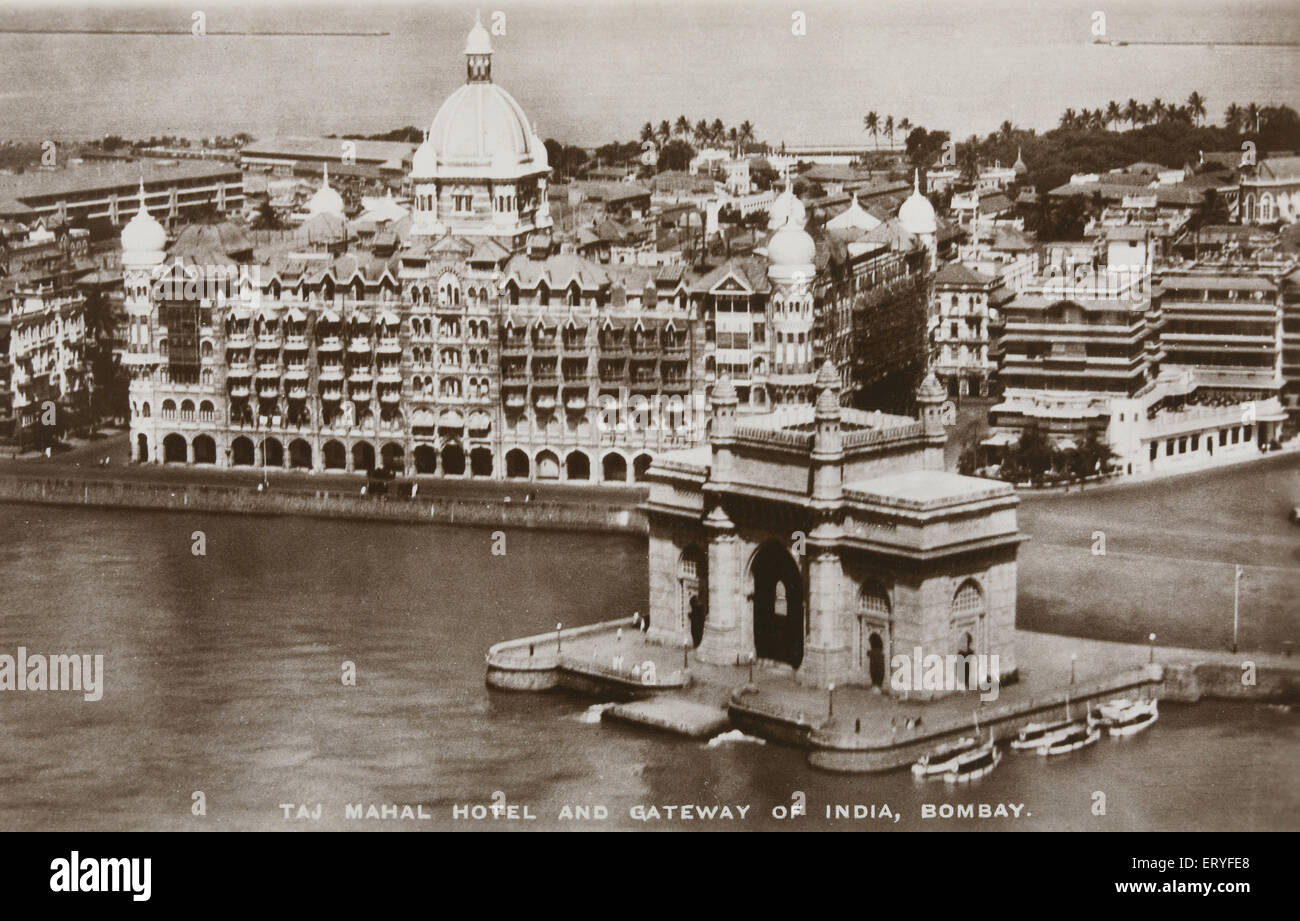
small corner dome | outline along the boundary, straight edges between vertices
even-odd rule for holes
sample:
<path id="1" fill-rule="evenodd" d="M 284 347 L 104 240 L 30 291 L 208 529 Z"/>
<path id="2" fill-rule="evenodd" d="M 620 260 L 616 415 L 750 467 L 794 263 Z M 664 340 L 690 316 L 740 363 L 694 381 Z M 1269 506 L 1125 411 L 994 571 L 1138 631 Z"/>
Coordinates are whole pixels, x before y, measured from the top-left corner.
<path id="1" fill-rule="evenodd" d="M 166 233 L 162 225 L 142 207 L 123 228 L 120 238 L 123 252 L 134 253 L 155 253 L 164 251 L 166 247 Z"/>
<path id="2" fill-rule="evenodd" d="M 815 382 L 815 386 L 818 391 L 835 388 L 837 391 L 840 387 L 840 380 L 830 359 L 826 359 L 823 363 L 818 372 Z"/>
<path id="3" fill-rule="evenodd" d="M 714 385 L 712 396 L 712 402 L 716 403 L 723 402 L 734 402 L 737 398 L 737 393 L 729 375 L 724 372 Z"/>
<path id="4" fill-rule="evenodd" d="M 417 149 L 412 159 L 412 178 L 433 178 L 437 177 L 438 159 L 436 148 L 426 139 Z"/>
<path id="5" fill-rule="evenodd" d="M 943 402 L 947 395 L 943 386 L 931 370 L 926 376 L 920 386 L 917 393 L 918 399 L 927 402 Z"/>
<path id="6" fill-rule="evenodd" d="M 307 213 L 312 216 L 323 214 L 328 214 L 342 217 L 344 213 L 344 203 L 341 195 L 329 185 L 327 175 L 323 185 L 313 196 L 308 204 Z"/>
<path id="7" fill-rule="evenodd" d="M 815 406 L 815 411 L 816 415 L 821 417 L 834 416 L 839 415 L 841 407 L 835 390 L 827 388 L 822 390 L 817 399 Z"/>
<path id="8" fill-rule="evenodd" d="M 788 222 L 792 223 L 798 227 L 804 227 L 807 219 L 805 207 L 798 197 L 794 195 L 791 187 L 788 183 L 786 188 L 773 204 L 769 212 L 768 230 L 777 230 Z"/>
<path id="9" fill-rule="evenodd" d="M 771 264 L 781 266 L 810 266 L 815 262 L 816 248 L 815 241 L 806 231 L 788 221 L 784 226 L 772 236 L 768 244 L 768 259 Z"/>
<path id="10" fill-rule="evenodd" d="M 922 235 L 933 234 L 937 232 L 937 221 L 934 208 L 926 197 L 917 190 L 903 203 L 897 215 L 905 230 L 914 235 Z"/>

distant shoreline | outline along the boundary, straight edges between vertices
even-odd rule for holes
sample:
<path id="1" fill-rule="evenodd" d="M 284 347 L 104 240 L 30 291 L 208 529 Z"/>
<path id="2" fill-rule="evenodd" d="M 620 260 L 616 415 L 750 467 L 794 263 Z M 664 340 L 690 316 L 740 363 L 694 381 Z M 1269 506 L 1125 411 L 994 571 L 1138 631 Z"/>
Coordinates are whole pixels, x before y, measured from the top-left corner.
<path id="1" fill-rule="evenodd" d="M 100 29 L 0 28 L 0 34 L 19 35 L 110 35 L 133 36 L 188 36 L 196 34 L 188 30 L 142 29 Z M 275 37 L 386 37 L 393 33 L 386 31 L 290 31 L 208 30 L 196 36 Z"/>

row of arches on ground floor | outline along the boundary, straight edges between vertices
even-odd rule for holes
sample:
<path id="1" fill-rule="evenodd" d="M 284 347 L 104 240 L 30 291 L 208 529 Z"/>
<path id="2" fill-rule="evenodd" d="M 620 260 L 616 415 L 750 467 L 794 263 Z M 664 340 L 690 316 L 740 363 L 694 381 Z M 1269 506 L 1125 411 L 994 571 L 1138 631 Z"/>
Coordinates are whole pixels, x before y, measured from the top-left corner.
<path id="1" fill-rule="evenodd" d="M 745 587 L 746 607 L 752 616 L 752 633 L 755 657 L 785 662 L 797 668 L 802 662 L 807 625 L 803 571 L 788 549 L 779 541 L 767 540 L 758 546 L 749 562 Z M 892 648 L 894 604 L 888 589 L 876 579 L 868 579 L 859 587 L 853 640 L 854 666 L 873 686 L 882 687 L 887 680 Z M 703 640 L 708 612 L 708 563 L 706 551 L 699 545 L 688 545 L 679 556 L 677 570 L 679 617 L 697 648 Z M 973 679 L 969 657 L 978 651 L 982 621 L 986 614 L 985 591 L 975 578 L 965 578 L 958 584 L 950 600 L 949 614 L 952 631 L 952 652 L 964 658 L 964 685 L 971 688 Z"/>
<path id="2" fill-rule="evenodd" d="M 311 443 L 301 438 L 285 442 L 271 436 L 258 443 L 248 436 L 239 436 L 232 441 L 226 452 L 226 466 L 354 471 L 389 470 L 404 474 L 490 477 L 495 473 L 492 449 L 478 445 L 467 452 L 460 444 L 447 444 L 440 450 L 429 444 L 416 445 L 408 462 L 406 449 L 399 443 L 383 443 L 378 450 L 370 442 L 357 441 L 349 448 L 340 440 L 330 440 L 322 444 L 318 469 Z M 533 457 L 516 447 L 505 452 L 505 477 L 517 479 L 628 482 L 629 472 L 636 481 L 643 481 L 653 458 L 645 453 L 634 456 L 630 472 L 626 456 L 611 451 L 601 457 L 598 470 L 593 472 L 591 456 L 582 451 L 573 451 L 563 456 L 549 448 L 538 451 Z M 167 464 L 217 464 L 217 442 L 204 433 L 189 440 L 174 432 L 163 437 L 161 461 Z M 153 460 L 147 434 L 137 434 L 136 459 L 144 463 Z"/>

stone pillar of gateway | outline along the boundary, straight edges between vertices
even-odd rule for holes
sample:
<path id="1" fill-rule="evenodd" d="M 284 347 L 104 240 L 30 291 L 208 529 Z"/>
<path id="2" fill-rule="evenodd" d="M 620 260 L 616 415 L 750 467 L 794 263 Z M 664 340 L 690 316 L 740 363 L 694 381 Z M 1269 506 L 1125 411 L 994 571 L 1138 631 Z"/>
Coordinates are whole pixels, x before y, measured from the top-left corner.
<path id="1" fill-rule="evenodd" d="M 773 668 L 788 667 L 799 682 L 814 687 L 849 684 L 877 687 L 884 694 L 927 698 L 976 685 L 981 678 L 1008 681 L 1016 674 L 1014 644 L 1018 500 L 1009 484 L 944 471 L 943 389 L 930 375 L 917 393 L 921 419 L 842 408 L 838 377 L 829 363 L 817 374 L 817 404 L 737 417 L 734 388 L 725 376 L 715 386 L 710 444 L 658 456 L 648 473 L 650 641 L 692 650 L 700 662 L 724 666 L 757 661 Z M 940 688 L 914 667 L 931 663 L 938 655 L 952 677 Z"/>

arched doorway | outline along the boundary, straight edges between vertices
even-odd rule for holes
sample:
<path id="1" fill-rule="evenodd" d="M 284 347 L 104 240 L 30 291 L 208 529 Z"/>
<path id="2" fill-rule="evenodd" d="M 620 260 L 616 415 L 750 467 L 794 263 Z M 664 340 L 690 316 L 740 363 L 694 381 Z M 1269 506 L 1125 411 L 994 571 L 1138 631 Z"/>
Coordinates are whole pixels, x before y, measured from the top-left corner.
<path id="1" fill-rule="evenodd" d="M 476 447 L 470 451 L 470 469 L 472 477 L 491 477 L 493 470 L 493 459 L 491 449 L 484 447 Z"/>
<path id="2" fill-rule="evenodd" d="M 954 594 L 951 607 L 951 634 L 953 638 L 954 650 L 960 659 L 963 688 L 973 688 L 980 677 L 975 664 L 983 628 L 985 609 L 984 595 L 977 583 L 971 579 L 965 579 Z"/>
<path id="3" fill-rule="evenodd" d="M 607 482 L 625 482 L 627 477 L 627 462 L 621 454 L 611 452 L 604 457 L 602 463 L 602 479 Z"/>
<path id="4" fill-rule="evenodd" d="M 590 460 L 584 452 L 574 451 L 569 454 L 566 459 L 566 478 L 570 480 L 586 480 L 590 478 Z"/>
<path id="5" fill-rule="evenodd" d="M 537 454 L 536 467 L 536 474 L 539 479 L 559 479 L 559 464 L 558 457 L 552 452 L 547 450 Z"/>
<path id="6" fill-rule="evenodd" d="M 383 445 L 381 449 L 382 466 L 386 470 L 392 471 L 399 474 L 403 472 L 405 464 L 403 447 L 396 443 L 391 442 Z"/>
<path id="7" fill-rule="evenodd" d="M 342 443 L 336 440 L 331 440 L 324 445 L 322 451 L 325 470 L 346 470 L 346 450 Z"/>
<path id="8" fill-rule="evenodd" d="M 707 614 L 707 560 L 704 554 L 698 547 L 690 546 L 684 550 L 679 560 L 678 569 L 679 608 L 684 625 L 688 629 L 693 646 L 698 647 L 702 641 Z"/>
<path id="9" fill-rule="evenodd" d="M 634 479 L 638 482 L 643 481 L 652 462 L 652 457 L 647 454 L 640 454 L 635 457 L 634 462 Z"/>
<path id="10" fill-rule="evenodd" d="M 443 453 L 443 471 L 444 475 L 459 476 L 465 475 L 466 460 L 463 448 L 455 443 L 445 447 Z"/>
<path id="11" fill-rule="evenodd" d="M 436 472 L 436 466 L 437 458 L 436 451 L 431 445 L 418 445 L 413 452 L 416 474 L 432 474 Z"/>
<path id="12" fill-rule="evenodd" d="M 165 437 L 163 442 L 164 456 L 164 463 L 187 463 L 187 444 L 184 438 L 177 434 L 172 434 Z"/>
<path id="13" fill-rule="evenodd" d="M 305 439 L 294 439 L 289 446 L 290 467 L 298 469 L 312 469 L 312 447 Z"/>
<path id="14" fill-rule="evenodd" d="M 882 585 L 874 581 L 867 581 L 859 593 L 857 635 L 857 667 L 865 676 L 873 687 L 882 687 L 885 681 L 887 646 L 892 610 L 888 593 Z"/>
<path id="15" fill-rule="evenodd" d="M 505 458 L 506 464 L 506 477 L 514 479 L 527 479 L 530 472 L 530 462 L 527 454 L 518 448 L 508 451 Z"/>
<path id="16" fill-rule="evenodd" d="M 214 439 L 207 435 L 198 435 L 193 442 L 194 463 L 199 464 L 216 464 L 216 447 Z"/>
<path id="17" fill-rule="evenodd" d="M 262 444 L 263 464 L 267 467 L 283 467 L 284 463 L 284 449 L 282 444 L 278 439 L 272 438 L 266 438 Z"/>
<path id="18" fill-rule="evenodd" d="M 352 449 L 353 469 L 359 472 L 368 472 L 374 469 L 375 463 L 375 454 L 373 446 L 367 442 L 361 441 L 353 445 Z"/>
<path id="19" fill-rule="evenodd" d="M 145 434 L 141 433 L 137 437 L 137 460 L 140 462 L 148 462 L 149 458 L 148 439 Z"/>
<path id="20" fill-rule="evenodd" d="M 751 564 L 754 645 L 756 657 L 785 662 L 797 668 L 803 660 L 804 612 L 802 579 L 799 569 L 786 549 L 773 540 L 761 546 Z"/>
<path id="21" fill-rule="evenodd" d="M 232 466 L 252 466 L 254 462 L 254 444 L 249 438 L 241 436 L 235 439 L 231 446 Z"/>

